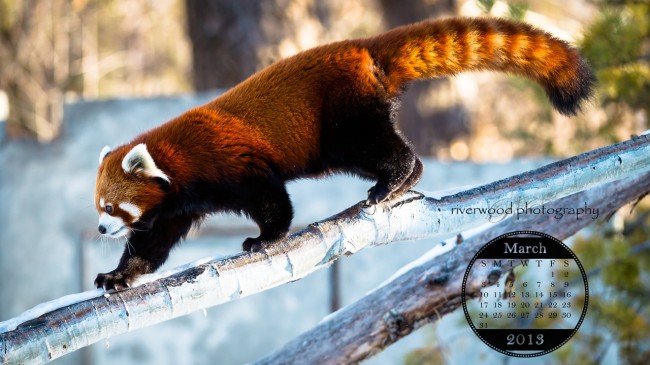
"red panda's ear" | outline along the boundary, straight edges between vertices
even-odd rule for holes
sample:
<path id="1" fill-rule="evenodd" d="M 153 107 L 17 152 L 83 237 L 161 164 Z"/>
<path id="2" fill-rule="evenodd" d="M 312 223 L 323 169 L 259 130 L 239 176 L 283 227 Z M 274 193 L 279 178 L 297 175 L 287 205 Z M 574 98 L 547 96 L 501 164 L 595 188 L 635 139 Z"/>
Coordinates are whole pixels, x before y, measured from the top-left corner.
<path id="1" fill-rule="evenodd" d="M 170 184 L 170 178 L 161 170 L 157 167 L 152 157 L 148 151 L 145 144 L 141 143 L 132 148 L 126 155 L 122 161 L 122 167 L 126 174 L 131 174 L 140 172 L 147 176 L 154 178 L 160 178 Z"/>
<path id="2" fill-rule="evenodd" d="M 104 159 L 112 150 L 109 146 L 104 146 L 100 153 L 99 158 L 99 162 L 101 165 L 101 163 Z"/>

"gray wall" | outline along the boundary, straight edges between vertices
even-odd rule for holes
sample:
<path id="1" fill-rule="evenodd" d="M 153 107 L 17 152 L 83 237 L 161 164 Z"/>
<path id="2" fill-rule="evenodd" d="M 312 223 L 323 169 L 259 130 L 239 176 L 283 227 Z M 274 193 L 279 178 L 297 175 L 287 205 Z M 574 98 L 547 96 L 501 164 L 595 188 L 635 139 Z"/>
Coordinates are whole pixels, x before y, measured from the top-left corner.
<path id="1" fill-rule="evenodd" d="M 207 102 L 215 93 L 140 100 L 112 100 L 74 103 L 66 106 L 63 136 L 48 146 L 26 141 L 0 141 L 0 296 L 0 321 L 8 319 L 39 303 L 72 293 L 90 289 L 96 273 L 113 270 L 121 253 L 123 244 L 101 239 L 95 234 L 97 219 L 93 203 L 94 182 L 99 151 L 106 144 L 114 146 L 126 142 L 140 132 L 171 118 L 189 108 Z M 318 323 L 329 311 L 329 277 L 326 269 L 304 279 L 260 294 L 193 314 L 105 341 L 57 360 L 55 364 L 236 364 L 254 361 Z M 433 246 L 436 242 L 420 241 L 375 248 L 341 260 L 342 304 L 350 304 L 381 283 L 400 267 L 415 259 Z M 339 176 L 320 180 L 307 180 L 291 183 L 289 189 L 296 210 L 295 229 L 329 216 L 363 199 L 371 183 L 348 177 Z M 256 227 L 245 219 L 229 215 L 218 215 L 208 220 L 201 232 L 196 233 L 173 252 L 165 269 L 206 256 L 237 252 L 244 237 L 256 234 Z M 538 166 L 541 162 L 520 162 L 504 165 L 447 164 L 426 160 L 426 172 L 417 189 L 430 191 L 457 186 L 487 182 Z M 421 330 L 375 357 L 368 363 L 383 364 L 401 363 L 407 352 L 430 341 L 434 334 L 430 328 Z M 458 329 L 458 317 L 441 326 Z M 470 331 L 461 332 L 472 344 L 475 339 Z"/>

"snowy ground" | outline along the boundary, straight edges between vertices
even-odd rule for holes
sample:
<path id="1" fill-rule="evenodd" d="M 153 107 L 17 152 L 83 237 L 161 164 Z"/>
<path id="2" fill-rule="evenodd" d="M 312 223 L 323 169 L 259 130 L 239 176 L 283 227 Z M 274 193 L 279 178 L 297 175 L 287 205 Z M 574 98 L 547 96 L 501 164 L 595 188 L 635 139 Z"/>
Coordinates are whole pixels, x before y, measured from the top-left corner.
<path id="1" fill-rule="evenodd" d="M 67 106 L 63 137 L 46 146 L 24 141 L 0 142 L 0 321 L 8 319 L 39 303 L 91 288 L 95 274 L 114 269 L 122 250 L 121 244 L 99 240 L 95 233 L 97 217 L 92 202 L 98 153 L 105 144 L 118 145 L 139 133 L 211 98 L 214 94 L 136 100 L 113 100 L 75 103 Z M 54 364 L 241 364 L 258 359 L 319 322 L 329 311 L 329 272 L 325 270 L 293 283 L 250 297 L 111 339 L 55 361 Z M 437 243 L 429 241 L 396 244 L 370 249 L 341 260 L 341 296 L 344 305 L 353 302 L 383 282 L 402 266 L 417 258 Z M 298 181 L 288 186 L 295 207 L 294 229 L 332 215 L 364 198 L 370 183 L 348 177 L 338 176 L 326 179 Z M 466 353 L 469 348 L 473 360 L 483 359 L 482 363 L 501 362 L 501 356 L 481 343 L 464 323 L 460 312 L 446 317 L 437 331 L 426 327 L 367 362 L 371 364 L 402 364 L 405 355 L 414 348 L 423 346 L 445 332 L 444 342 L 451 352 Z M 209 220 L 202 231 L 195 234 L 173 252 L 166 269 L 203 257 L 237 252 L 244 238 L 256 234 L 255 226 L 243 218 L 219 215 Z M 425 176 L 418 186 L 420 190 L 431 191 L 465 185 L 485 183 L 539 166 L 542 162 L 520 162 L 504 165 L 445 164 L 426 160 Z"/>

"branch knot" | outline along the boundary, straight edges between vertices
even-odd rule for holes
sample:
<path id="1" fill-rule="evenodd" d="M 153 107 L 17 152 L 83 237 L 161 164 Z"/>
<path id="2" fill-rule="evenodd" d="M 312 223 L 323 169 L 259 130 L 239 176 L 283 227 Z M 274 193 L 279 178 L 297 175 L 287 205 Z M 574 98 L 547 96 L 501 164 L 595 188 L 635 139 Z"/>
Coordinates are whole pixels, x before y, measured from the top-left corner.
<path id="1" fill-rule="evenodd" d="M 393 309 L 385 313 L 382 318 L 386 325 L 391 342 L 394 342 L 403 337 L 407 335 L 412 331 L 412 327 L 404 316 Z"/>

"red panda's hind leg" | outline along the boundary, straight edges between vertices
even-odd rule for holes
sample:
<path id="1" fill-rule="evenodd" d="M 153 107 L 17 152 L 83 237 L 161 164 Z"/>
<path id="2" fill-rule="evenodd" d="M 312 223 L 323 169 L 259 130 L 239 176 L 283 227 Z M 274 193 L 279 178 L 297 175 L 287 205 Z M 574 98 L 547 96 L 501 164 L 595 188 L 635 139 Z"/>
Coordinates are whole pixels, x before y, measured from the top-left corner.
<path id="1" fill-rule="evenodd" d="M 373 174 L 377 179 L 377 183 L 369 189 L 366 204 L 373 205 L 392 199 L 397 198 L 414 186 L 420 179 L 422 172 L 422 165 L 411 147 L 391 124 L 380 134 L 378 139 L 372 142 L 372 146 L 365 146 L 364 150 L 368 152 L 358 163 L 360 168 Z"/>
<path id="2" fill-rule="evenodd" d="M 356 104 L 352 103 L 349 109 L 343 109 L 340 114 L 332 118 L 335 122 L 326 123 L 324 129 L 323 148 L 326 160 L 335 170 L 352 173 L 378 182 L 369 189 L 366 204 L 373 205 L 392 199 L 397 198 L 414 186 L 420 178 L 422 173 L 422 166 L 411 146 L 396 128 L 394 120 L 394 112 L 396 105 L 379 98 L 370 102 Z"/>
<path id="3" fill-rule="evenodd" d="M 398 198 L 399 197 L 414 187 L 420 179 L 423 173 L 423 165 L 421 161 L 416 157 L 415 164 L 411 173 L 402 185 L 395 191 L 391 195 L 390 199 Z"/>
<path id="4" fill-rule="evenodd" d="M 374 205 L 389 200 L 398 198 L 412 188 L 420 179 L 422 172 L 422 162 L 415 156 L 413 161 L 406 162 L 406 167 L 404 167 L 393 169 L 398 173 L 395 175 L 384 175 L 384 177 L 380 177 L 375 185 L 368 190 L 368 198 L 365 203 L 368 205 Z M 411 167 L 406 179 L 400 179 L 400 177 L 404 175 L 403 171 L 409 169 L 409 164 Z"/>

